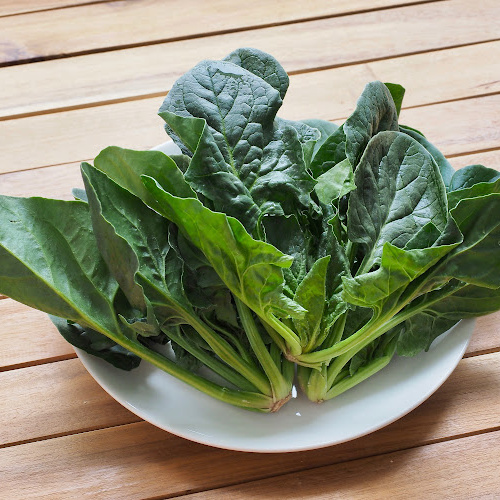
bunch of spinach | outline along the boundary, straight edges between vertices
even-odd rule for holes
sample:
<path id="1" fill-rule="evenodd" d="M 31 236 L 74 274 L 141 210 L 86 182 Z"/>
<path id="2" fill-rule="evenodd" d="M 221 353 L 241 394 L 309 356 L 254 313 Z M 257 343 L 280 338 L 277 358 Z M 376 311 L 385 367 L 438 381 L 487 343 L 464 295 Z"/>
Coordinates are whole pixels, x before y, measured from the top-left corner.
<path id="1" fill-rule="evenodd" d="M 386 366 L 395 353 L 408 357 L 428 349 L 433 340 L 463 318 L 486 314 L 500 309 L 500 173 L 477 164 L 455 172 L 445 158 L 420 132 L 397 123 L 405 89 L 396 84 L 368 83 L 353 113 L 340 127 L 322 120 L 289 121 L 276 117 L 288 87 L 288 75 L 273 57 L 254 49 L 239 49 L 221 61 L 203 61 L 176 82 L 158 112 L 182 154 L 170 157 L 158 151 L 136 151 L 109 146 L 91 164 L 81 164 L 85 190 L 75 190 L 75 201 L 0 196 L 0 292 L 50 314 L 62 335 L 74 345 L 128 371 L 145 360 L 211 396 L 240 407 L 260 411 L 275 411 L 290 398 L 296 363 L 299 383 L 310 399 L 319 402 L 338 395 Z M 167 343 L 175 355 L 164 350 Z"/>

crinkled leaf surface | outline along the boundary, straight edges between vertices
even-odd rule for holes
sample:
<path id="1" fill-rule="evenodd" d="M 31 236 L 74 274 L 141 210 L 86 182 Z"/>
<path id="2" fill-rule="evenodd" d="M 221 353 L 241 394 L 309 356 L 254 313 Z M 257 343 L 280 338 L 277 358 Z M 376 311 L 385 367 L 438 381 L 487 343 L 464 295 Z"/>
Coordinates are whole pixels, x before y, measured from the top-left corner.
<path id="1" fill-rule="evenodd" d="M 251 72 L 265 81 L 279 92 L 281 99 L 283 99 L 289 86 L 289 78 L 287 73 L 278 61 L 270 55 L 257 49 L 251 48 L 238 48 L 223 59 L 237 65 Z"/>
<path id="2" fill-rule="evenodd" d="M 261 78 L 241 67 L 227 61 L 204 61 L 178 80 L 169 93 L 160 109 L 160 116 L 165 120 L 174 140 L 182 143 L 194 154 L 185 176 L 190 185 L 212 201 L 214 208 L 239 219 L 249 231 L 253 230 L 260 214 L 278 205 L 287 213 L 292 213 L 298 206 L 307 207 L 310 202 L 309 194 L 314 186 L 314 181 L 307 172 L 302 146 L 297 130 L 284 120 L 275 124 L 275 117 L 282 101 L 278 91 Z M 210 175 L 210 183 L 205 181 Z"/>
<path id="3" fill-rule="evenodd" d="M 360 159 L 371 138 L 381 131 L 398 131 L 398 113 L 390 92 L 386 85 L 379 81 L 375 81 L 367 84 L 357 102 L 356 109 L 344 123 L 343 128 L 346 138 L 346 155 L 355 170 Z"/>
<path id="4" fill-rule="evenodd" d="M 445 157 L 434 145 L 430 143 L 422 133 L 410 127 L 400 125 L 400 131 L 408 135 L 413 138 L 418 142 L 431 154 L 438 166 L 444 183 L 447 190 L 449 189 L 451 181 L 455 171 L 451 165 Z"/>
<path id="5" fill-rule="evenodd" d="M 448 218 L 446 192 L 437 166 L 432 157 L 418 142 L 406 135 L 398 132 L 380 132 L 369 143 L 355 173 L 355 182 L 357 189 L 351 192 L 348 211 L 348 234 L 351 241 L 362 244 L 366 250 L 364 265 L 365 271 L 370 269 L 380 258 L 384 244 L 388 242 L 401 249 L 427 223 L 432 222 L 439 231 L 444 231 Z"/>

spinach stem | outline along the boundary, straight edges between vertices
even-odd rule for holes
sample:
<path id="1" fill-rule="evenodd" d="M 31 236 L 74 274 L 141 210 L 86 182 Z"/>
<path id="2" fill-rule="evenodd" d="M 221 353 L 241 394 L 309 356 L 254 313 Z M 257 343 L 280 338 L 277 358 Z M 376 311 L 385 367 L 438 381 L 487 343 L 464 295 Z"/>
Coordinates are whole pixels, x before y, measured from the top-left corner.
<path id="1" fill-rule="evenodd" d="M 271 412 L 274 402 L 269 396 L 255 392 L 241 391 L 224 387 L 208 380 L 181 367 L 171 360 L 157 352 L 147 348 L 138 342 L 130 339 L 122 334 L 116 334 L 97 325 L 93 324 L 91 327 L 102 333 L 117 343 L 140 357 L 160 369 L 206 394 L 219 400 L 239 407 L 262 412 Z"/>
<path id="2" fill-rule="evenodd" d="M 276 402 L 289 396 L 291 389 L 291 381 L 286 381 L 282 374 L 279 366 L 277 366 L 271 354 L 264 343 L 253 318 L 251 309 L 239 299 L 235 296 L 235 301 L 240 320 L 245 331 L 250 344 L 255 354 L 268 378 L 272 389 L 272 393 Z"/>
<path id="3" fill-rule="evenodd" d="M 201 348 L 188 341 L 181 333 L 178 325 L 176 328 L 170 329 L 166 332 L 167 336 L 200 361 L 210 369 L 240 389 L 247 391 L 254 391 L 258 390 L 253 384 L 230 367 Z"/>

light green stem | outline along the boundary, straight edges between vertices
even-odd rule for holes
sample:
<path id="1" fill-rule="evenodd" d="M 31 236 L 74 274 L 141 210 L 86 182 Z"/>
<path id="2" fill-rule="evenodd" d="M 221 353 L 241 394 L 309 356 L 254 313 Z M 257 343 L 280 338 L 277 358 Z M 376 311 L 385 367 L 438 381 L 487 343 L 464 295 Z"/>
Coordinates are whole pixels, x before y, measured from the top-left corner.
<path id="1" fill-rule="evenodd" d="M 193 344 L 186 340 L 177 327 L 177 328 L 168 330 L 168 332 L 165 332 L 171 340 L 178 344 L 210 369 L 240 389 L 243 390 L 252 392 L 258 390 L 254 385 L 226 364 L 217 359 L 201 348 Z"/>
<path id="2" fill-rule="evenodd" d="M 107 330 L 104 330 L 98 325 L 92 323 L 91 327 L 99 331 L 118 344 L 127 349 L 158 368 L 212 397 L 224 402 L 240 407 L 265 412 L 270 412 L 273 407 L 273 402 L 270 397 L 259 393 L 236 390 L 221 386 L 189 371 L 179 366 L 164 356 L 121 334 L 116 334 Z"/>
<path id="3" fill-rule="evenodd" d="M 250 344 L 254 352 L 269 380 L 274 398 L 277 402 L 289 396 L 291 388 L 291 383 L 285 380 L 279 368 L 275 363 L 271 355 L 263 341 L 252 316 L 251 310 L 239 299 L 235 296 L 235 301 L 241 323 L 246 333 Z"/>

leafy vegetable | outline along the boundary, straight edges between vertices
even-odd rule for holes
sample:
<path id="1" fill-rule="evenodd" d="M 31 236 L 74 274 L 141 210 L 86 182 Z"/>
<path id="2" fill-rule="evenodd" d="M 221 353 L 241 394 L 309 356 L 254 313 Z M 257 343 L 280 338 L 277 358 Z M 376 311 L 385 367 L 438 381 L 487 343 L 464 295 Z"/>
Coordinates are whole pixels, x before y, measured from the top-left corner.
<path id="1" fill-rule="evenodd" d="M 432 342 L 461 319 L 500 310 L 500 173 L 481 165 L 472 165 L 455 172 L 444 156 L 419 131 L 397 123 L 405 91 L 399 84 L 372 82 L 366 86 L 351 116 L 340 126 L 320 120 L 289 121 L 276 117 L 289 84 L 287 73 L 271 55 L 245 47 L 232 52 L 223 61 L 203 61 L 176 82 L 159 110 L 167 130 L 184 154 L 169 157 L 158 151 L 136 151 L 110 146 L 81 168 L 85 190 L 74 190 L 75 201 L 0 196 L 0 292 L 49 314 L 61 334 L 73 345 L 127 371 L 145 360 L 213 397 L 253 411 L 277 411 L 290 397 L 296 363 L 299 384 L 312 401 L 321 401 L 335 397 L 385 367 L 395 355 L 412 356 L 429 349 Z M 159 346 L 169 343 L 173 356 L 166 356 Z M 218 375 L 215 383 L 205 369 Z"/>

